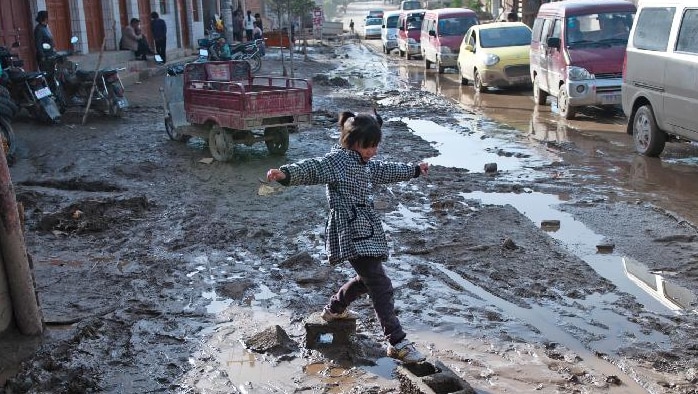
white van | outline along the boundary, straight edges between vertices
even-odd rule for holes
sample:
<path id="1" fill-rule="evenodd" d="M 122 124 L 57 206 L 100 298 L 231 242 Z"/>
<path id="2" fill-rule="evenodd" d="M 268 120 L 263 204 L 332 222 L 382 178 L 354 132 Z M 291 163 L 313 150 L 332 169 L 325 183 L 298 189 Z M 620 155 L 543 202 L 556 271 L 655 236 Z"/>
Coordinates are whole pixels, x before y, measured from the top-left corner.
<path id="1" fill-rule="evenodd" d="M 695 35 L 698 30 L 698 2 L 694 0 L 641 0 L 638 9 L 627 46 L 622 85 L 622 107 L 628 119 L 627 132 L 632 134 L 636 150 L 641 154 L 655 157 L 661 154 L 667 141 L 698 141 L 698 63 L 698 40 Z"/>
<path id="2" fill-rule="evenodd" d="M 393 49 L 397 48 L 398 22 L 399 16 L 400 18 L 401 11 L 388 11 L 384 13 L 381 30 L 381 40 L 384 54 L 389 54 Z"/>

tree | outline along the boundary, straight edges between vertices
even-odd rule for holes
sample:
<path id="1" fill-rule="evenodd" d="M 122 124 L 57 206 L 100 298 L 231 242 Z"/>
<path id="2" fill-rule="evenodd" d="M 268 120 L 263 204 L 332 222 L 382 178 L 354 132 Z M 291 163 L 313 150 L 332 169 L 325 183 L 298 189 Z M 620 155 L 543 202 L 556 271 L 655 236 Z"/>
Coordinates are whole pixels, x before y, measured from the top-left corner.
<path id="1" fill-rule="evenodd" d="M 292 29 L 294 21 L 298 19 L 298 17 L 310 12 L 315 6 L 315 2 L 312 0 L 268 0 L 271 8 L 276 14 L 280 27 L 279 34 L 281 34 L 281 27 L 285 21 L 288 25 L 287 33 L 289 40 L 289 49 L 291 66 L 290 66 L 292 78 L 293 76 L 293 67 L 294 39 Z M 283 75 L 286 76 L 287 72 L 283 55 L 283 44 L 281 47 Z M 302 29 L 302 25 L 298 27 Z"/>

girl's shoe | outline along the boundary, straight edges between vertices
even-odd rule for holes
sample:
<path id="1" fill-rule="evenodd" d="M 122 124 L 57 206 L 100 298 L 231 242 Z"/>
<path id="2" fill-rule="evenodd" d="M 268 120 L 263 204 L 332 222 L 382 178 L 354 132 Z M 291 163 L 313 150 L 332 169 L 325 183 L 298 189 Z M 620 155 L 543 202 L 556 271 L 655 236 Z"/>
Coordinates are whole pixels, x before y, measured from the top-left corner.
<path id="1" fill-rule="evenodd" d="M 414 363 L 418 363 L 426 360 L 426 357 L 414 347 L 414 344 L 406 339 L 404 339 L 395 345 L 388 345 L 387 354 L 390 357 L 401 361 L 407 364 Z"/>

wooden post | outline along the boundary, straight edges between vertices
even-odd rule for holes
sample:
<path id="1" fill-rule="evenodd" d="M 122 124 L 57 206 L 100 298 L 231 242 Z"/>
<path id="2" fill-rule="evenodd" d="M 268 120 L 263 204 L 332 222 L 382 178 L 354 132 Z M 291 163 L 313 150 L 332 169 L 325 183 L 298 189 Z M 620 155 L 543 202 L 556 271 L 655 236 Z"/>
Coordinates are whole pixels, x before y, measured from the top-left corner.
<path id="1" fill-rule="evenodd" d="M 101 46 L 95 71 L 95 74 L 90 92 L 87 103 L 84 115 L 83 114 L 82 125 L 85 124 L 87 117 L 91 104 L 93 94 L 96 87 L 96 80 L 99 75 L 99 71 L 101 68 L 101 64 L 105 47 L 106 41 L 106 34 Z"/>
<path id="2" fill-rule="evenodd" d="M 19 331 L 25 335 L 40 335 L 43 331 L 42 316 L 35 290 L 33 277 L 26 250 L 16 199 L 4 150 L 0 149 L 0 250 L 5 272 L 17 326 Z"/>

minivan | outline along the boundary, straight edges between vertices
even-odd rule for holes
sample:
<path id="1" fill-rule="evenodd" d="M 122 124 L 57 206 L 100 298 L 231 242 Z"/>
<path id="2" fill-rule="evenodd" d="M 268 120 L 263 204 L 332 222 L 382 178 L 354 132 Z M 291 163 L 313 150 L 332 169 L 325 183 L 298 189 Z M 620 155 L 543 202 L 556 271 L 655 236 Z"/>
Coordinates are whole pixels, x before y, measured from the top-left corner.
<path id="1" fill-rule="evenodd" d="M 402 1 L 401 1 L 399 10 L 404 11 L 409 10 L 413 10 L 422 9 L 423 7 L 421 3 L 421 1 L 415 0 L 404 0 Z"/>
<path id="2" fill-rule="evenodd" d="M 618 107 L 621 103 L 621 89 L 623 61 L 629 33 L 636 10 L 634 3 L 623 0 L 565 0 L 558 2 L 542 4 L 534 22 L 530 53 L 530 69 L 534 101 L 539 105 L 544 105 L 548 95 L 556 97 L 559 114 L 566 119 L 574 119 L 578 107 L 589 106 L 602 106 L 610 109 Z"/>
<path id="3" fill-rule="evenodd" d="M 420 38 L 421 28 L 424 15 L 427 10 L 421 9 L 404 11 L 400 14 L 398 21 L 397 44 L 400 57 L 406 57 L 408 61 L 414 56 L 421 56 Z"/>
<path id="4" fill-rule="evenodd" d="M 424 61 L 425 68 L 430 69 L 432 64 L 436 65 L 440 74 L 444 73 L 444 69 L 448 67 L 452 68 L 456 67 L 458 54 L 463 37 L 470 27 L 479 23 L 478 17 L 474 11 L 466 8 L 443 8 L 441 9 L 429 10 L 425 12 L 420 35 L 421 54 Z"/>
<path id="5" fill-rule="evenodd" d="M 381 35 L 381 40 L 384 54 L 388 54 L 397 47 L 398 19 L 402 11 L 388 11 L 384 13 L 382 22 Z"/>
<path id="6" fill-rule="evenodd" d="M 698 142 L 698 85 L 695 80 L 698 73 L 698 40 L 695 33 L 698 29 L 698 3 L 694 0 L 644 0 L 639 2 L 637 17 L 630 33 L 623 72 L 622 95 L 622 108 L 628 119 L 627 130 L 633 137 L 635 148 L 642 155 L 656 157 L 662 153 L 666 142 L 684 140 Z"/>

